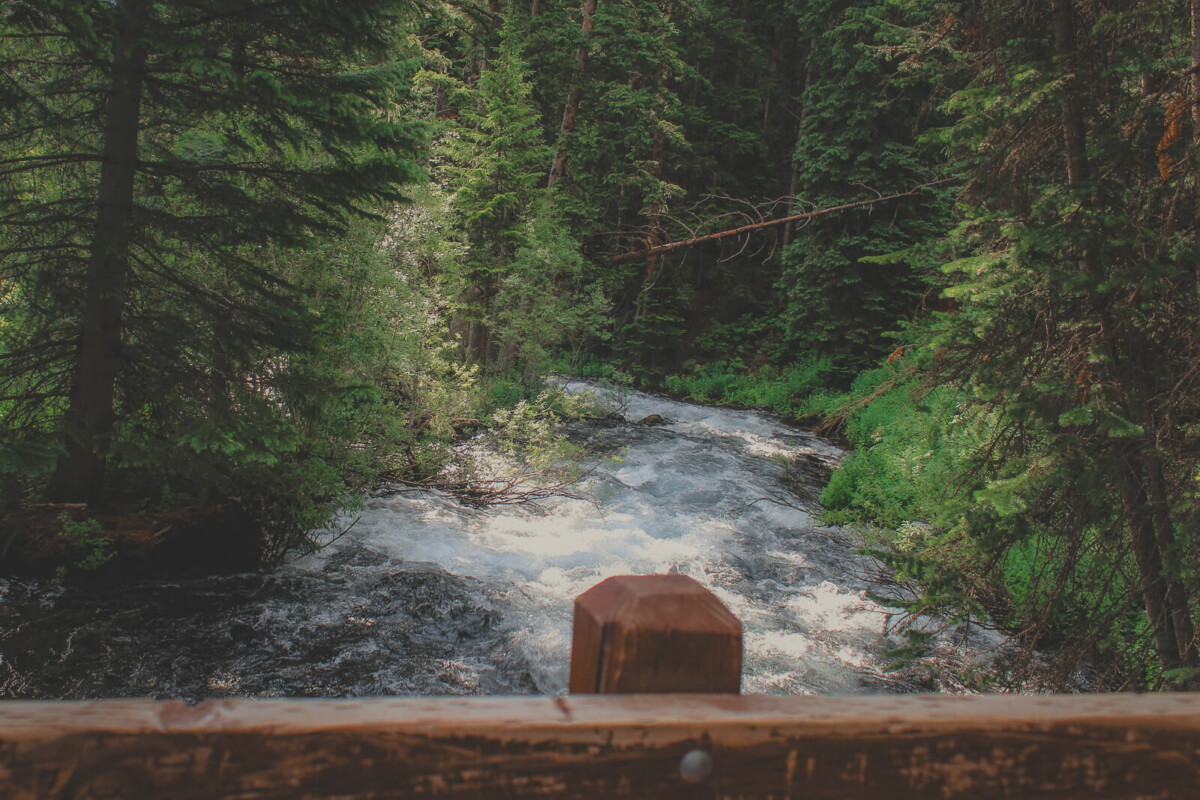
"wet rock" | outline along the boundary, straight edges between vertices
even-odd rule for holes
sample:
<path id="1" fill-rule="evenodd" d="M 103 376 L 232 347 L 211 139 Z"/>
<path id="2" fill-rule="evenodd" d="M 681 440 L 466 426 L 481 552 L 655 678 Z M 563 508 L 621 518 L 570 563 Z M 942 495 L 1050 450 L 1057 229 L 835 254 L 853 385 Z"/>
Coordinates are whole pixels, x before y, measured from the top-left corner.
<path id="1" fill-rule="evenodd" d="M 669 424 L 670 421 L 658 414 L 650 414 L 638 421 L 637 424 L 647 426 L 661 426 Z"/>
<path id="2" fill-rule="evenodd" d="M 57 699 L 139 696 L 193 700 L 229 696 L 353 696 L 411 694 L 522 694 L 537 691 L 526 658 L 511 651 L 501 631 L 504 619 L 486 586 L 473 579 L 451 574 L 435 565 L 400 562 L 364 548 L 349 548 L 331 555 L 315 570 L 281 568 L 274 571 L 162 581 L 111 580 L 76 583 L 22 579 L 0 581 L 0 698 Z"/>
<path id="3" fill-rule="evenodd" d="M 819 499 L 832 474 L 833 469 L 838 465 L 834 460 L 815 452 L 801 452 L 788 460 L 785 469 L 785 480 L 791 491 L 805 502 L 814 505 L 819 505 Z"/>

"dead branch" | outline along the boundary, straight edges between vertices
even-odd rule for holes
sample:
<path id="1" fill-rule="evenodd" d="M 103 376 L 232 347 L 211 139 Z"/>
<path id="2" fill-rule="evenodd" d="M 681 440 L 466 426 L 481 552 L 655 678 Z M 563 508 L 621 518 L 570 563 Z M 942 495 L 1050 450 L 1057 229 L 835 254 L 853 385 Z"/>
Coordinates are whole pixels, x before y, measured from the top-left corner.
<path id="1" fill-rule="evenodd" d="M 871 206 L 881 203 L 902 198 L 915 196 L 936 185 L 947 182 L 943 180 L 926 184 L 905 192 L 858 201 L 806 212 L 776 219 L 761 221 L 693 238 L 609 256 L 608 263 L 614 265 L 639 261 L 664 253 L 711 241 L 715 241 L 774 226 L 794 222 L 806 222 L 814 218 L 842 211 Z"/>

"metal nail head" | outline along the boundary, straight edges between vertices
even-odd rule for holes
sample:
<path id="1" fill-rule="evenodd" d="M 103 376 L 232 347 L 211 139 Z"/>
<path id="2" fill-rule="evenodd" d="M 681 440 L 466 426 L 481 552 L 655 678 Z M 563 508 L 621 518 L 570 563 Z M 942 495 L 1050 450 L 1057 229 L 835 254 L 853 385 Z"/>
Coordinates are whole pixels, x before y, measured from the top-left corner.
<path id="1" fill-rule="evenodd" d="M 707 751 L 696 749 L 685 754 L 680 763 L 680 776 L 686 783 L 697 784 L 702 783 L 711 776 L 713 769 L 712 757 Z"/>

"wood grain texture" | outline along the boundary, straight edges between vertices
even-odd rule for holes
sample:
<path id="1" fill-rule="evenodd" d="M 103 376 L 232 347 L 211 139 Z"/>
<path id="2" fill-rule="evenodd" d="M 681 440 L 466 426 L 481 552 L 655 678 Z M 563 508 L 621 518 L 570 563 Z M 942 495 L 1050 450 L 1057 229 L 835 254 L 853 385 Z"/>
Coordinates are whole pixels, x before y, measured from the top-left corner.
<path id="1" fill-rule="evenodd" d="M 714 594 L 690 577 L 682 575 L 653 575 L 649 576 L 612 576 L 576 598 L 569 688 L 572 693 L 737 693 L 740 689 L 742 662 L 742 625 Z"/>
<path id="2" fill-rule="evenodd" d="M 791 698 L 704 695 L 532 698 L 210 701 L 191 708 L 179 702 L 101 701 L 90 703 L 0 702 L 0 798 L 407 798 L 691 798 L 889 800 L 896 798 L 1056 798 L 1200 798 L 1200 695 L 1185 695 Z M 715 769 L 708 782 L 694 787 L 680 781 L 679 759 L 695 747 L 711 751 Z"/>

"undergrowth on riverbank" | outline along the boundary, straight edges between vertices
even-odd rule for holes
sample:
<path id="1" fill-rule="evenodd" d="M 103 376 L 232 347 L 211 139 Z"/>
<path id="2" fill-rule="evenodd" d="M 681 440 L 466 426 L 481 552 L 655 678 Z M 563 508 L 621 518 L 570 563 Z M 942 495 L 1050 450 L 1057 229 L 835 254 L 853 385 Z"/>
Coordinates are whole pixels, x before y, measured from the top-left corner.
<path id="1" fill-rule="evenodd" d="M 766 365 L 752 371 L 739 371 L 735 365 L 722 361 L 696 366 L 688 373 L 666 376 L 662 385 L 669 393 L 680 398 L 706 404 L 765 409 L 789 418 L 798 419 L 811 416 L 814 408 L 810 400 L 825 384 L 832 366 L 829 358 L 814 356 L 789 366 L 778 368 Z"/>
<path id="2" fill-rule="evenodd" d="M 885 365 L 860 375 L 849 392 L 822 397 L 828 416 L 840 423 L 852 449 L 821 495 L 824 522 L 870 530 L 875 545 L 864 551 L 886 563 L 898 583 L 912 589 L 905 611 L 939 613 L 982 621 L 1018 638 L 1024 644 L 1027 668 L 1036 667 L 1049 688 L 1068 691 L 1080 685 L 1145 689 L 1172 683 L 1173 676 L 1164 676 L 1155 656 L 1149 624 L 1139 603 L 1132 555 L 1115 544 L 1103 517 L 1079 529 L 1059 529 L 1053 507 L 1030 514 L 1023 499 L 1006 492 L 1005 476 L 988 476 L 984 469 L 997 422 L 993 411 L 961 388 L 925 385 L 919 372 L 906 373 L 900 365 Z M 1008 473 L 1013 480 L 1025 475 L 1040 456 L 1033 445 L 1028 456 Z"/>
<path id="3" fill-rule="evenodd" d="M 998 415 L 967 388 L 930 382 L 914 360 L 899 358 L 862 372 L 846 390 L 831 386 L 827 360 L 812 357 L 787 368 L 738 371 L 725 362 L 699 366 L 685 374 L 665 377 L 660 388 L 681 399 L 716 405 L 764 408 L 825 431 L 845 435 L 850 452 L 821 492 L 822 522 L 857 529 L 868 543 L 863 552 L 882 560 L 906 599 L 888 599 L 909 615 L 934 613 L 993 626 L 1021 640 L 1026 659 L 1013 670 L 1037 671 L 1046 687 L 1067 691 L 1082 685 L 1142 689 L 1159 687 L 1188 676 L 1164 675 L 1155 656 L 1151 628 L 1137 600 L 1136 570 L 1131 554 L 1116 545 L 1104 519 L 1073 533 L 1056 526 L 1053 513 L 1041 521 L 1005 483 L 1027 474 L 1039 457 L 1037 441 L 1030 441 L 1028 455 L 999 475 L 987 471 L 988 451 L 998 425 Z"/>
<path id="4" fill-rule="evenodd" d="M 629 388 L 640 384 L 645 390 L 663 392 L 677 399 L 709 405 L 767 410 L 792 420 L 815 420 L 824 412 L 832 367 L 830 359 L 822 356 L 815 356 L 781 368 L 765 365 L 755 370 L 746 370 L 736 362 L 720 361 L 693 365 L 688 371 L 655 379 L 647 377 L 640 381 L 633 370 L 627 369 L 617 361 L 600 359 L 590 354 L 578 358 L 560 357 L 550 362 L 552 372 L 605 382 L 621 388 Z"/>

